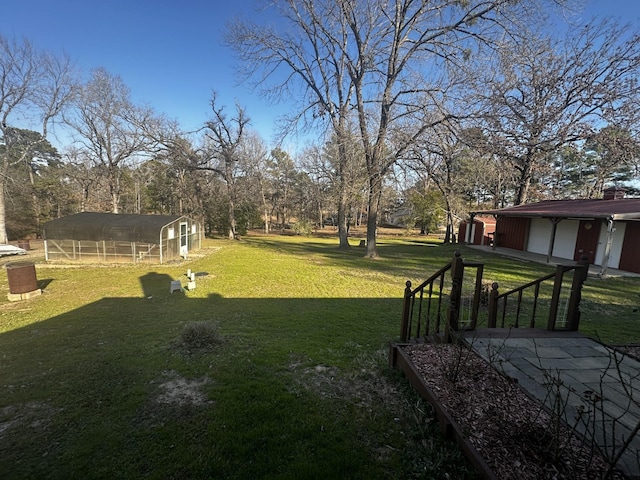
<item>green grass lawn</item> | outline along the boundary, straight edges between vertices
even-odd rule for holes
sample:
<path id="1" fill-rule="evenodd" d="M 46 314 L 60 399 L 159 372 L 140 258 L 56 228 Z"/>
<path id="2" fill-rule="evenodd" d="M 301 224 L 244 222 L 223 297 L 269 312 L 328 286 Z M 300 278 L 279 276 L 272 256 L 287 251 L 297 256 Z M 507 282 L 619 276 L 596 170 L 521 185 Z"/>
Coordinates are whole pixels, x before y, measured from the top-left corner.
<path id="1" fill-rule="evenodd" d="M 387 345 L 399 335 L 404 281 L 420 282 L 451 259 L 455 248 L 461 248 L 465 258 L 486 260 L 485 273 L 506 288 L 550 271 L 547 267 L 488 256 L 461 247 L 443 246 L 416 239 L 380 239 L 380 260 L 363 259 L 364 250 L 338 251 L 335 239 L 248 236 L 239 242 L 208 240 L 202 254 L 178 265 L 65 268 L 37 265 L 38 280 L 46 286 L 42 296 L 23 302 L 8 303 L 6 276 L 0 283 L 0 478 L 237 478 L 309 479 L 344 478 L 470 478 L 472 470 L 455 447 L 442 439 L 426 406 L 387 364 Z M 614 343 L 640 342 L 639 314 L 632 311 L 638 304 L 639 279 L 590 280 L 584 290 L 583 331 Z M 190 347 L 184 340 L 186 330 L 203 321 L 218 340 L 202 348 Z M 169 294 L 170 279 L 183 278 L 187 268 L 200 274 L 195 291 Z"/>

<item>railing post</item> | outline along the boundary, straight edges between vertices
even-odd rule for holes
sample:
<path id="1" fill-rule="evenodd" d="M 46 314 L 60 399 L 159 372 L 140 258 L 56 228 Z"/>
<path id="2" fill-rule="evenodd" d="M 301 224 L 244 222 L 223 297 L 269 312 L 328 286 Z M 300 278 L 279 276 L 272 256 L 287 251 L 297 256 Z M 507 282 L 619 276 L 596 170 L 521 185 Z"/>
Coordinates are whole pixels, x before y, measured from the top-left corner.
<path id="1" fill-rule="evenodd" d="M 445 339 L 447 342 L 451 342 L 451 331 L 458 331 L 458 322 L 459 318 L 462 289 L 462 282 L 464 274 L 464 264 L 459 251 L 456 251 L 453 259 L 451 263 L 451 268 L 452 286 L 448 311 L 445 335 Z"/>
<path id="2" fill-rule="evenodd" d="M 557 317 L 558 308 L 560 303 L 560 296 L 562 285 L 563 278 L 564 274 L 564 265 L 557 265 L 556 272 L 554 280 L 553 292 L 549 312 L 549 317 L 547 326 L 547 330 L 551 331 L 555 330 L 555 325 Z"/>
<path id="3" fill-rule="evenodd" d="M 409 332 L 410 315 L 411 307 L 411 281 L 406 281 L 406 287 L 404 291 L 403 310 L 403 314 L 402 318 L 400 338 L 402 342 L 406 342 L 408 340 Z"/>
<path id="4" fill-rule="evenodd" d="M 587 255 L 582 255 L 574 272 L 568 308 L 567 319 L 567 329 L 570 331 L 577 331 L 579 327 L 581 313 L 580 310 L 581 292 L 584 284 L 588 276 L 589 263 Z"/>
<path id="5" fill-rule="evenodd" d="M 489 295 L 488 310 L 488 328 L 496 328 L 497 323 L 498 301 L 499 292 L 498 291 L 499 286 L 497 282 L 493 282 L 491 291 Z"/>
<path id="6" fill-rule="evenodd" d="M 476 270 L 476 275 L 473 304 L 471 315 L 471 327 L 474 331 L 477 327 L 479 310 L 482 293 L 482 286 L 483 270 L 484 264 L 476 264 L 477 272 Z"/>

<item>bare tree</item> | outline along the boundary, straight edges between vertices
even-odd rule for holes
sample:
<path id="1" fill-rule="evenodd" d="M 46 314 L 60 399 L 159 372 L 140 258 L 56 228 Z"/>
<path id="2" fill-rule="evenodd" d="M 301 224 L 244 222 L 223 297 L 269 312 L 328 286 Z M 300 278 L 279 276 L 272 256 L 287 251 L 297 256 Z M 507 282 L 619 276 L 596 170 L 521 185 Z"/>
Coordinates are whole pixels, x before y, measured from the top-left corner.
<path id="1" fill-rule="evenodd" d="M 217 104 L 217 97 L 214 91 L 210 104 L 213 116 L 205 125 L 205 135 L 208 142 L 208 151 L 199 161 L 197 169 L 213 171 L 221 177 L 225 183 L 228 203 L 228 236 L 231 240 L 236 238 L 236 218 L 235 214 L 236 204 L 236 179 L 241 151 L 241 145 L 246 134 L 246 128 L 250 121 L 244 109 L 240 105 L 236 105 L 236 112 L 230 119 L 224 111 L 224 107 Z"/>
<path id="2" fill-rule="evenodd" d="M 85 152 L 72 146 L 64 151 L 63 156 L 67 169 L 67 175 L 69 179 L 79 190 L 79 201 L 80 211 L 84 212 L 89 210 L 96 209 L 96 202 L 91 201 L 93 190 L 98 188 L 100 183 L 101 177 L 99 169 L 93 168 L 93 164 L 91 160 Z"/>
<path id="3" fill-rule="evenodd" d="M 464 188 L 463 159 L 465 152 L 465 146 L 459 139 L 461 132 L 460 125 L 454 122 L 435 126 L 423 134 L 407 153 L 407 160 L 418 170 L 423 169 L 427 174 L 429 178 L 442 195 L 444 201 L 446 214 L 446 231 L 444 243 L 450 243 L 454 240 L 455 220 L 463 214 L 461 210 L 462 198 L 465 192 Z"/>
<path id="4" fill-rule="evenodd" d="M 123 186 L 122 181 L 123 167 L 131 165 L 142 155 L 151 152 L 156 141 L 149 136 L 149 124 L 156 122 L 157 118 L 151 109 L 134 105 L 130 97 L 130 90 L 119 76 L 112 75 L 101 67 L 92 71 L 90 80 L 82 88 L 72 115 L 67 118 L 67 123 L 75 130 L 74 141 L 79 149 L 89 156 L 94 165 L 99 166 L 104 170 L 108 181 L 112 213 L 118 213 Z"/>
<path id="5" fill-rule="evenodd" d="M 549 173 L 551 155 L 569 143 L 584 140 L 593 134 L 598 123 L 607 121 L 613 112 L 640 93 L 636 78 L 640 64 L 640 35 L 607 20 L 597 23 L 590 23 L 577 30 L 571 30 L 565 42 L 546 36 L 540 36 L 532 33 L 518 37 L 514 36 L 499 49 L 499 59 L 490 78 L 481 79 L 477 86 L 478 94 L 484 98 L 486 131 L 497 154 L 517 172 L 517 178 L 514 204 L 524 203 L 532 196 L 530 190 L 533 182 Z"/>
<path id="6" fill-rule="evenodd" d="M 323 148 L 318 145 L 311 145 L 304 150 L 300 156 L 301 160 L 300 163 L 301 169 L 305 172 L 309 179 L 310 188 L 314 201 L 316 213 L 315 215 L 317 226 L 322 227 L 325 222 L 325 209 L 334 204 L 331 190 L 331 186 L 333 182 L 333 169 L 323 152 Z"/>
<path id="7" fill-rule="evenodd" d="M 267 170 L 271 178 L 272 184 L 273 203 L 276 215 L 276 220 L 284 227 L 289 222 L 293 208 L 293 191 L 296 185 L 298 170 L 294 161 L 291 157 L 288 152 L 280 148 L 274 148 L 270 153 L 267 162 Z"/>
<path id="8" fill-rule="evenodd" d="M 447 69 L 463 67 L 475 44 L 495 41 L 499 34 L 512 27 L 516 18 L 525 18 L 534 2 L 514 2 L 510 0 L 476 0 L 462 2 L 458 0 L 340 0 L 284 0 L 275 2 L 284 24 L 268 27 L 242 22 L 235 23 L 228 29 L 228 41 L 237 51 L 243 63 L 245 76 L 252 78 L 273 98 L 297 98 L 301 104 L 288 125 L 301 122 L 308 125 L 325 118 L 339 141 L 344 138 L 349 119 L 356 118 L 368 175 L 367 257 L 377 257 L 376 230 L 384 179 L 395 162 L 422 132 L 447 119 L 446 113 L 435 118 L 434 113 L 447 95 Z M 394 131 L 403 131 L 403 142 L 390 145 L 390 137 Z"/>
<path id="9" fill-rule="evenodd" d="M 631 131 L 614 126 L 608 126 L 601 129 L 586 140 L 585 148 L 593 159 L 593 178 L 587 193 L 587 198 L 596 198 L 602 195 L 608 182 L 619 184 L 625 181 L 631 180 L 632 173 L 637 167 L 640 157 L 640 140 Z"/>
<path id="10" fill-rule="evenodd" d="M 49 53 L 36 50 L 28 40 L 11 41 L 0 35 L 0 243 L 7 243 L 6 222 L 6 208 L 5 189 L 10 166 L 32 160 L 34 152 L 41 148 L 40 143 L 46 141 L 49 126 L 57 118 L 73 96 L 75 91 L 75 69 L 67 56 L 57 57 Z M 11 134 L 20 130 L 13 124 L 19 115 L 42 126 L 39 136 L 31 136 L 32 142 L 27 144 L 23 142 L 19 151 L 11 144 L 13 139 L 18 140 L 17 136 Z M 20 136 L 20 141 L 24 141 L 24 136 Z"/>
<path id="11" fill-rule="evenodd" d="M 301 125 L 304 130 L 319 124 L 323 129 L 328 127 L 335 136 L 340 150 L 340 162 L 347 162 L 347 156 L 345 139 L 349 131 L 353 90 L 353 83 L 347 71 L 349 38 L 346 26 L 340 16 L 339 2 L 314 2 L 310 0 L 286 0 L 278 3 L 279 11 L 282 18 L 292 29 L 283 31 L 269 27 L 263 27 L 245 22 L 238 22 L 230 26 L 227 32 L 227 40 L 244 62 L 243 77 L 256 79 L 256 83 L 265 86 L 263 93 L 275 99 L 299 100 L 299 109 L 285 120 L 285 131 Z M 338 215 L 340 248 L 349 248 L 347 229 L 347 215 L 343 208 L 339 208 Z M 268 87 L 266 82 L 272 80 L 274 71 L 285 70 L 285 78 Z"/>
<path id="12" fill-rule="evenodd" d="M 245 137 L 240 148 L 242 148 L 241 161 L 243 164 L 243 169 L 254 181 L 256 192 L 259 199 L 264 231 L 267 235 L 270 231 L 271 225 L 271 213 L 270 198 L 271 184 L 268 172 L 268 149 L 262 138 L 256 132 L 249 132 Z"/>

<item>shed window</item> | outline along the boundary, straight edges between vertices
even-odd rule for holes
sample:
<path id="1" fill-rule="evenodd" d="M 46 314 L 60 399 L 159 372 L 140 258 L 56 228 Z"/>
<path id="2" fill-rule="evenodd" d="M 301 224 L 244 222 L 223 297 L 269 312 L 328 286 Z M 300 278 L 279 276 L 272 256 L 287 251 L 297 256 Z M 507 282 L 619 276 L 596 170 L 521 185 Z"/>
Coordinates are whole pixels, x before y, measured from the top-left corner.
<path id="1" fill-rule="evenodd" d="M 175 237 L 175 229 L 173 227 L 169 227 L 171 228 L 168 228 L 168 239 L 174 239 Z"/>

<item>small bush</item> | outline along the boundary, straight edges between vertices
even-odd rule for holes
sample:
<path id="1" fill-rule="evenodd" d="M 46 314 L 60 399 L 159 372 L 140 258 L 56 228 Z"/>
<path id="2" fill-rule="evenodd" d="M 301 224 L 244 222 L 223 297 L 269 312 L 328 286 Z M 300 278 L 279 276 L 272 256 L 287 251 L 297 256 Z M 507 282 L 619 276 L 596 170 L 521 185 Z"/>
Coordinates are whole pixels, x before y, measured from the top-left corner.
<path id="1" fill-rule="evenodd" d="M 296 234 L 303 236 L 311 236 L 313 230 L 313 226 L 310 221 L 304 220 L 297 222 L 293 225 L 293 229 Z"/>
<path id="2" fill-rule="evenodd" d="M 181 338 L 182 340 L 182 346 L 189 351 L 208 351 L 223 343 L 223 339 L 219 331 L 219 326 L 211 322 L 202 321 L 196 322 L 187 323 L 184 327 Z"/>

